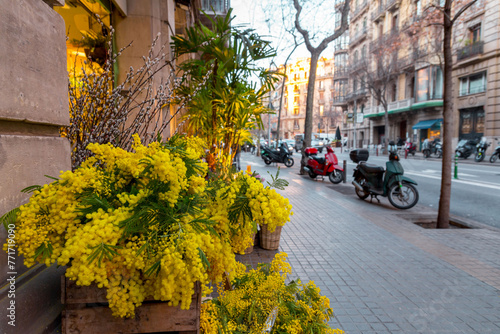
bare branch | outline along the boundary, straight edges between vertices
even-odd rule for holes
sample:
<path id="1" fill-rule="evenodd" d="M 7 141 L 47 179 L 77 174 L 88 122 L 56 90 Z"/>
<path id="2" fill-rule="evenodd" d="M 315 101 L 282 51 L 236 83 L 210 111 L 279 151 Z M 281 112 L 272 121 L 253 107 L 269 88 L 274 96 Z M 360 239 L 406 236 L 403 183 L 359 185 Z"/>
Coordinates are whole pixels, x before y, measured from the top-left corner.
<path id="1" fill-rule="evenodd" d="M 454 24 L 455 21 L 469 8 L 478 1 L 476 0 L 472 0 L 472 1 L 462 7 L 455 15 L 451 21 L 451 24 Z"/>

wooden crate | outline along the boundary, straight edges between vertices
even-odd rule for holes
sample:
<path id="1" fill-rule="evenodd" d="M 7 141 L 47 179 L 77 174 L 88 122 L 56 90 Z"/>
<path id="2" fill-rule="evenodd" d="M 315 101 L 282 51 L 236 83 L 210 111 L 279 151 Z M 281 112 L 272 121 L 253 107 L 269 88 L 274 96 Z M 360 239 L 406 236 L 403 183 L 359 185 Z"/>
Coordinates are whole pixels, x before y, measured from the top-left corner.
<path id="1" fill-rule="evenodd" d="M 134 318 L 119 318 L 113 317 L 106 298 L 106 290 L 93 286 L 82 287 L 62 276 L 61 282 L 62 290 L 61 299 L 66 308 L 62 314 L 62 334 L 105 334 L 118 333 L 122 334 L 135 333 L 161 333 L 178 332 L 184 334 L 199 334 L 201 301 L 201 288 L 200 283 L 196 284 L 195 293 L 189 310 L 181 310 L 179 306 L 175 307 L 169 305 L 165 302 L 151 300 L 144 301 L 143 305 L 136 309 Z"/>

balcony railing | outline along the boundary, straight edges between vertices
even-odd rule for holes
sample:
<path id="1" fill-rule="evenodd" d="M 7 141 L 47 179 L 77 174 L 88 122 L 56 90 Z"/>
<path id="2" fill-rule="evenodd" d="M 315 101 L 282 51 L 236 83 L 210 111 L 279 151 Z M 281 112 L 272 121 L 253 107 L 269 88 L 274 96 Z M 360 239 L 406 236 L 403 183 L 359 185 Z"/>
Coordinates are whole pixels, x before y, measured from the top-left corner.
<path id="1" fill-rule="evenodd" d="M 337 78 L 344 77 L 348 75 L 349 71 L 347 66 L 338 66 L 340 67 L 335 67 L 334 71 L 333 78 Z"/>
<path id="2" fill-rule="evenodd" d="M 381 18 L 385 16 L 385 2 L 382 0 L 381 0 L 379 6 L 375 8 L 372 12 L 371 17 L 372 21 L 377 21 Z"/>
<path id="3" fill-rule="evenodd" d="M 341 96 L 336 96 L 330 99 L 331 102 L 329 103 L 337 105 L 342 105 L 347 104 L 346 96 L 344 95 L 339 95 Z"/>
<path id="4" fill-rule="evenodd" d="M 386 9 L 386 10 L 391 11 L 393 11 L 399 8 L 399 7 L 401 0 L 387 0 Z"/>
<path id="5" fill-rule="evenodd" d="M 364 1 L 358 4 L 357 5 L 355 9 L 354 7 L 354 11 L 353 11 L 351 16 L 350 19 L 351 22 L 356 19 L 358 15 L 362 13 L 367 7 L 368 9 L 367 4 L 368 4 L 367 0 L 364 0 Z"/>
<path id="6" fill-rule="evenodd" d="M 388 112 L 400 109 L 410 109 L 414 102 L 413 98 L 409 99 L 407 99 L 395 101 L 388 104 Z M 377 106 L 375 106 L 366 108 L 364 109 L 364 113 L 365 115 L 376 114 L 385 113 L 384 107 L 381 105 Z"/>
<path id="7" fill-rule="evenodd" d="M 354 92 L 347 93 L 345 97 L 346 101 L 348 101 L 356 99 L 367 94 L 367 90 L 363 88 L 357 90 Z"/>
<path id="8" fill-rule="evenodd" d="M 352 47 L 354 46 L 365 38 L 366 38 L 368 30 L 366 29 L 368 28 L 362 28 L 361 30 L 356 33 L 350 41 L 350 47 Z"/>
<path id="9" fill-rule="evenodd" d="M 230 7 L 230 0 L 202 0 L 201 3 L 201 9 L 206 12 L 209 13 L 227 13 Z"/>
<path id="10" fill-rule="evenodd" d="M 472 44 L 464 47 L 457 50 L 457 60 L 461 60 L 484 53 L 484 43 L 483 41 L 479 41 L 477 42 Z"/>
<path id="11" fill-rule="evenodd" d="M 361 60 L 361 61 L 356 62 L 349 66 L 349 72 L 352 73 L 363 69 L 367 66 L 366 62 Z"/>

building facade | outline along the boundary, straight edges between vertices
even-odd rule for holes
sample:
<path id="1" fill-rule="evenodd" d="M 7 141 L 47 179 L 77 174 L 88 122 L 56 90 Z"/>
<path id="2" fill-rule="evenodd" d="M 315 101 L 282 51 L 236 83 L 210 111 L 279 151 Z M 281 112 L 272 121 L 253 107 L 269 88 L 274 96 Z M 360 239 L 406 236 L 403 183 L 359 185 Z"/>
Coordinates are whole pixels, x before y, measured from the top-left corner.
<path id="1" fill-rule="evenodd" d="M 499 1 L 479 0 L 474 6 L 464 13 L 454 30 L 453 40 L 454 52 L 453 81 L 454 86 L 455 130 L 454 136 L 455 140 L 468 139 L 478 140 L 484 136 L 490 142 L 497 144 L 495 139 L 500 137 L 500 110 L 497 106 L 500 102 L 500 87 L 498 80 L 500 73 L 500 52 L 498 31 L 500 31 L 500 22 L 498 18 L 500 11 L 500 5 Z M 486 153 L 488 156 L 493 150 L 495 145 L 491 145 Z"/>
<path id="2" fill-rule="evenodd" d="M 285 75 L 275 86 L 269 97 L 264 100 L 264 105 L 269 106 L 270 100 L 274 113 L 270 119 L 271 129 L 271 135 L 273 139 L 277 138 L 278 119 L 280 116 L 279 137 L 286 139 L 293 139 L 296 135 L 303 134 L 305 130 L 305 122 L 306 104 L 308 83 L 310 68 L 310 58 L 300 58 L 285 67 L 283 64 L 277 70 Z M 342 121 L 342 111 L 335 102 L 334 59 L 321 57 L 318 61 L 314 91 L 313 112 L 313 133 L 335 133 L 336 128 Z M 266 115 L 264 119 L 264 125 L 267 129 L 269 120 Z"/>
<path id="3" fill-rule="evenodd" d="M 383 144 L 385 137 L 389 140 L 407 139 L 420 144 L 426 139 L 440 138 L 442 117 L 442 77 L 439 53 L 439 35 L 435 38 L 415 38 L 415 28 L 419 22 L 425 1 L 396 0 L 365 1 L 359 0 L 352 3 L 350 16 L 349 71 L 350 78 L 345 121 L 349 136 L 349 142 L 352 147 L 364 147 Z M 385 112 L 387 108 L 389 127 L 385 129 Z"/>
<path id="4" fill-rule="evenodd" d="M 344 109 L 344 131 L 349 137 L 350 147 L 364 147 L 381 144 L 385 138 L 392 140 L 408 138 L 420 148 L 425 139 L 441 138 L 443 97 L 442 52 L 442 28 L 429 26 L 424 18 L 425 10 L 433 2 L 429 0 L 380 0 L 374 1 L 356 0 L 351 3 L 348 55 L 349 64 L 348 71 L 349 78 L 346 99 L 339 98 L 339 103 Z M 454 117 L 455 131 L 452 145 L 455 146 L 460 139 L 478 139 L 484 136 L 491 142 L 500 135 L 499 113 L 496 109 L 498 90 L 496 79 L 498 71 L 498 15 L 500 10 L 498 1 L 481 0 L 465 12 L 454 27 L 453 46 L 453 67 Z M 379 87 L 384 99 L 377 98 L 372 87 Z M 389 127 L 385 129 L 385 112 L 387 108 Z M 391 71 L 380 71 L 380 66 Z M 338 89 L 338 95 L 343 96 Z"/>

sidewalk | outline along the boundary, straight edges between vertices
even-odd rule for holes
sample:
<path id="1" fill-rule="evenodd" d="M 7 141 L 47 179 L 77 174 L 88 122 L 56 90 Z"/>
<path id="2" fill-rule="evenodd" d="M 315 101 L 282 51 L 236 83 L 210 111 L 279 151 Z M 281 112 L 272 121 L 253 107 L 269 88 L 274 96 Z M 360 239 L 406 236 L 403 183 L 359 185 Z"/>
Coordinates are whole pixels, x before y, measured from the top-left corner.
<path id="1" fill-rule="evenodd" d="M 330 300 L 335 316 L 331 323 L 331 327 L 343 329 L 347 334 L 400 333 L 454 333 L 500 333 L 500 230 L 471 222 L 472 229 L 451 228 L 446 230 L 425 229 L 413 223 L 429 221 L 437 216 L 429 207 L 418 206 L 406 211 L 394 209 L 385 198 L 381 198 L 381 204 L 358 200 L 351 184 L 332 185 L 329 181 L 313 180 L 306 176 L 298 175 L 300 164 L 299 155 L 294 154 L 295 164 L 291 169 L 280 164 L 280 177 L 287 179 L 291 184 L 281 193 L 288 198 L 293 206 L 294 214 L 291 221 L 283 229 L 279 250 L 288 253 L 293 270 L 292 279 L 299 277 L 304 281 L 313 280 Z M 277 166 L 265 166 L 261 158 L 244 152 L 241 158 L 242 170 L 249 164 L 266 179 L 270 179 L 267 171 L 275 175 Z M 275 252 L 261 250 L 256 247 L 254 253 L 239 257 L 241 261 L 253 264 L 272 258 Z"/>

